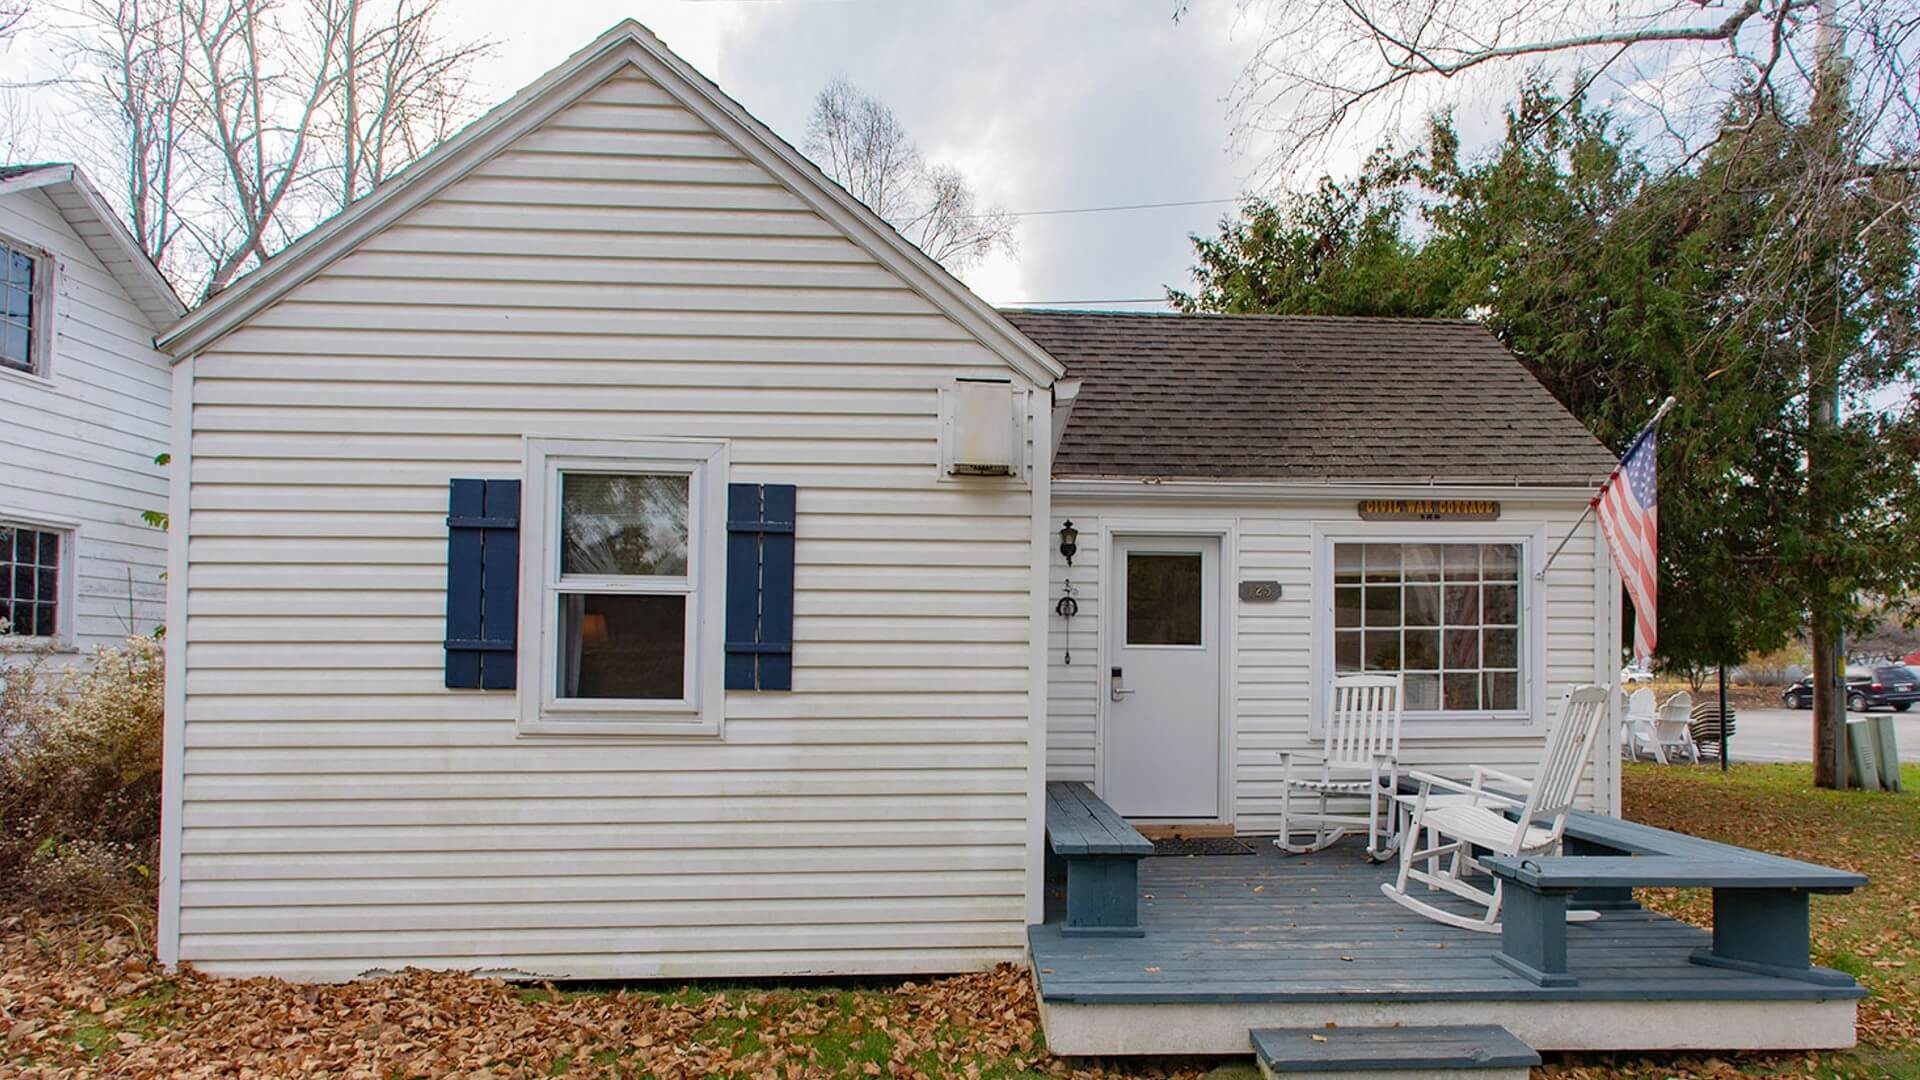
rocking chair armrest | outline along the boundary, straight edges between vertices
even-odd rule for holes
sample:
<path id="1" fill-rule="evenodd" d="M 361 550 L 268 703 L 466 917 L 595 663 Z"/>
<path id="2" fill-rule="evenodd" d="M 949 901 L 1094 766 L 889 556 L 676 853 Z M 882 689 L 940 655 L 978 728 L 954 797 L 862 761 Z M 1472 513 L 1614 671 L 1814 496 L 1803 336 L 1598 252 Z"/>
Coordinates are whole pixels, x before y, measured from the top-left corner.
<path id="1" fill-rule="evenodd" d="M 1315 765 L 1325 765 L 1330 763 L 1320 754 L 1308 751 L 1280 750 L 1276 752 L 1283 763 L 1291 761 Z"/>
<path id="2" fill-rule="evenodd" d="M 1407 778 L 1417 782 L 1421 785 L 1421 796 L 1427 795 L 1433 788 L 1441 788 L 1449 791 L 1516 807 L 1524 806 L 1522 802 L 1498 793 L 1433 774 L 1416 770 L 1407 772 Z"/>
<path id="3" fill-rule="evenodd" d="M 1481 786 L 1481 780 L 1490 779 L 1512 785 L 1523 792 L 1530 791 L 1533 782 L 1495 768 L 1483 766 L 1474 766 L 1475 787 Z"/>

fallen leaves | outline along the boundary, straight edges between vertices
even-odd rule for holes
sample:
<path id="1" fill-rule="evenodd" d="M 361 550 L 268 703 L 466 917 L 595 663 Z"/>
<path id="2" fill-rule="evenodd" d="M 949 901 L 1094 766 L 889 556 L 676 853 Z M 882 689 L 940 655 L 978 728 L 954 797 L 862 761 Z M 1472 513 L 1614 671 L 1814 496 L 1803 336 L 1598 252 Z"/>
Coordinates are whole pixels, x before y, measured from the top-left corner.
<path id="1" fill-rule="evenodd" d="M 1197 1078 L 1202 1070 L 1181 1063 L 1109 1064 L 1055 1059 L 1046 1054 L 1028 972 L 1007 965 L 985 972 L 860 989 L 773 987 L 577 990 L 549 984 L 517 985 L 461 974 L 412 970 L 342 985 L 295 985 L 271 979 L 219 979 L 188 972 L 170 976 L 133 951 L 133 937 L 116 922 L 63 923 L 48 917 L 21 915 L 0 922 L 0 1075 L 29 1077 L 291 1076 L 398 1077 L 648 1076 L 668 1080 L 715 1076 L 778 1080 L 825 1076 L 916 1078 L 1044 1073 L 1069 1080 L 1143 1076 Z"/>

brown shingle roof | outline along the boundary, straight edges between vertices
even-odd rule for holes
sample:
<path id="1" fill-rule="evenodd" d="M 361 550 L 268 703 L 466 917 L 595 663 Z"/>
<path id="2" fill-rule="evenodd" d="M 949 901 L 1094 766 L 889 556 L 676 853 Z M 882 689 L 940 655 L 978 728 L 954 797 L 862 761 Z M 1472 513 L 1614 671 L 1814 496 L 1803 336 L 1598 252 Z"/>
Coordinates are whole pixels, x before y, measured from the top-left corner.
<path id="1" fill-rule="evenodd" d="M 1067 366 L 1083 384 L 1056 456 L 1054 472 L 1060 476 L 1160 477 L 1558 485 L 1597 485 L 1613 467 L 1615 458 L 1480 324 L 1455 320 L 1231 315 L 1185 315 L 1017 310 L 1003 312 L 1014 325 Z"/>

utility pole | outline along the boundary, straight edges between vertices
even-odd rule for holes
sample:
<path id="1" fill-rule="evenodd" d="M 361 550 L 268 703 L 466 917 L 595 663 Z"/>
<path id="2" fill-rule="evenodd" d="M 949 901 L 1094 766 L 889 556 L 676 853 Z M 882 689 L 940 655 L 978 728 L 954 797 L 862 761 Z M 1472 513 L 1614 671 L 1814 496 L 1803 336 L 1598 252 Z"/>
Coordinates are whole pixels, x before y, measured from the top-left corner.
<path id="1" fill-rule="evenodd" d="M 1817 787 L 1842 788 L 1846 783 L 1845 752 L 1845 680 L 1842 598 L 1830 588 L 1826 574 L 1832 567 L 1837 511 L 1830 459 L 1838 426 L 1838 358 L 1833 356 L 1829 335 L 1820 331 L 1833 323 L 1837 283 L 1827 257 L 1827 273 L 1810 298 L 1806 364 L 1808 380 L 1807 498 L 1809 538 L 1812 542 L 1813 562 L 1808 591 L 1812 662 L 1814 783 Z M 1838 16 L 1838 0 L 1819 0 L 1817 10 L 1815 93 L 1808 120 L 1814 145 L 1808 159 L 1809 187 L 1822 183 L 1817 172 L 1832 167 L 1841 147 L 1840 129 L 1848 106 L 1845 40 Z"/>

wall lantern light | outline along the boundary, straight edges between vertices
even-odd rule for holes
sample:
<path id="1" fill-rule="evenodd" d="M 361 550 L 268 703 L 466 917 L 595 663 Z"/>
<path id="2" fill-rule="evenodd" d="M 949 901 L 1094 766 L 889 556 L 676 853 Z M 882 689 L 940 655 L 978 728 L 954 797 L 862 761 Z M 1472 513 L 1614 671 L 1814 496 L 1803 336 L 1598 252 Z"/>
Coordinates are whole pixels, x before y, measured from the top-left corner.
<path id="1" fill-rule="evenodd" d="M 1078 532 L 1069 519 L 1063 525 L 1060 531 L 1060 540 L 1059 549 L 1067 564 L 1071 566 L 1077 550 L 1077 542 Z"/>

